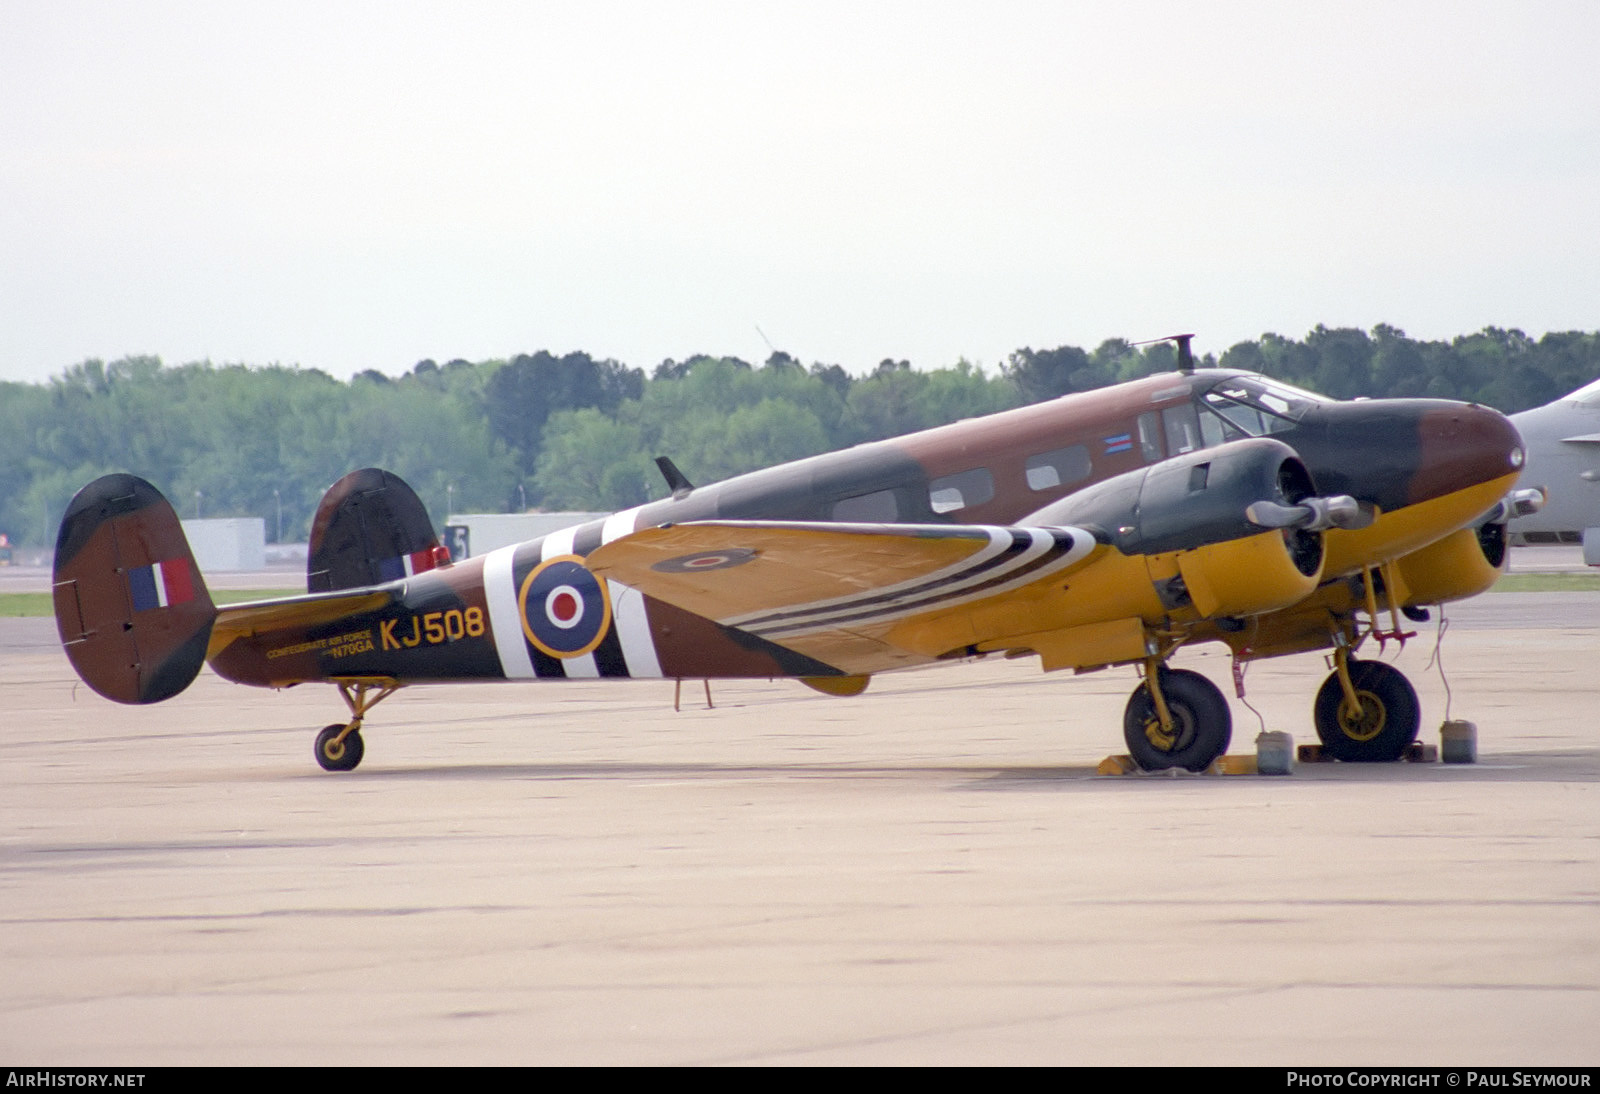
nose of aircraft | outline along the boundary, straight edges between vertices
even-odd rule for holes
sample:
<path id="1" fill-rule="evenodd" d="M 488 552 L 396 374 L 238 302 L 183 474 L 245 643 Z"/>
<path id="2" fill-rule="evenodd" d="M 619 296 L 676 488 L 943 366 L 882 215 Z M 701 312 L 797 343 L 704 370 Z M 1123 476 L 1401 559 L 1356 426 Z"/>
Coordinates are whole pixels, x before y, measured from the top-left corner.
<path id="1" fill-rule="evenodd" d="M 1348 494 L 1388 511 L 1517 474 L 1522 467 L 1524 452 L 1521 439 L 1510 420 L 1493 409 L 1473 404 L 1431 399 L 1396 399 L 1323 404 L 1305 417 L 1293 434 L 1278 434 L 1298 450 L 1311 470 L 1320 493 Z"/>
<path id="2" fill-rule="evenodd" d="M 1476 404 L 1438 403 L 1422 409 L 1418 423 L 1419 460 L 1417 470 L 1410 485 L 1409 502 L 1419 502 L 1471 486 L 1520 473 L 1525 458 L 1522 440 L 1511 420 L 1497 411 Z"/>

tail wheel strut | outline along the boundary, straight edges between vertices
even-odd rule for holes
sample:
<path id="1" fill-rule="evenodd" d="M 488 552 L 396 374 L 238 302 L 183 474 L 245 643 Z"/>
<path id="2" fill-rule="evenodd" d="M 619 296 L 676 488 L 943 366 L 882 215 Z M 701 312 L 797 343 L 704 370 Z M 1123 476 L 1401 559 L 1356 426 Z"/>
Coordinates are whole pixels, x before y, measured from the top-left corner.
<path id="1" fill-rule="evenodd" d="M 346 724 L 333 723 L 323 728 L 316 737 L 314 753 L 320 766 L 329 771 L 348 771 L 358 766 L 364 754 L 364 743 L 359 733 L 365 714 L 383 700 L 398 691 L 402 685 L 391 681 L 340 681 L 338 685 L 340 693 L 351 713 L 351 720 Z"/>

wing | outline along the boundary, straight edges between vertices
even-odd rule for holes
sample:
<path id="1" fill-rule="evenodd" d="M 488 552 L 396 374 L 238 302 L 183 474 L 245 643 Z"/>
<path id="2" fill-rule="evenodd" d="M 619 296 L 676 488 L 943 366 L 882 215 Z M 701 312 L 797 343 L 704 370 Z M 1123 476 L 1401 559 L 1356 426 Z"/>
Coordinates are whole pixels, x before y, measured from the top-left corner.
<path id="1" fill-rule="evenodd" d="M 1051 629 L 1050 610 L 1065 576 L 1106 551 L 1089 532 L 1080 529 L 973 526 L 874 525 L 748 521 L 715 521 L 670 525 L 634 533 L 598 548 L 585 559 L 589 569 L 665 602 L 800 652 L 851 673 L 868 673 L 976 651 L 1011 636 Z"/>

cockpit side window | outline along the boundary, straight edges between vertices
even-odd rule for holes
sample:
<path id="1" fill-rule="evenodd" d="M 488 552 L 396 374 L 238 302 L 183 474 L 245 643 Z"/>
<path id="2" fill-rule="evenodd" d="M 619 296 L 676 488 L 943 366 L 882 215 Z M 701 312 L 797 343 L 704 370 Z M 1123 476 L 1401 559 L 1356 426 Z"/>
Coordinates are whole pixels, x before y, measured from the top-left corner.
<path id="1" fill-rule="evenodd" d="M 1164 458 L 1161 439 L 1159 419 L 1154 410 L 1140 414 L 1137 420 L 1137 424 L 1142 456 L 1146 463 L 1158 462 Z"/>
<path id="2" fill-rule="evenodd" d="M 1214 421 L 1219 418 L 1235 431 L 1235 436 L 1261 436 L 1272 431 L 1263 421 L 1262 413 L 1254 407 L 1235 402 L 1214 392 L 1205 393 L 1203 406 L 1214 413 L 1206 416 Z M 1284 422 L 1283 427 L 1292 424 Z"/>
<path id="3" fill-rule="evenodd" d="M 1197 411 L 1193 404 L 1185 403 L 1164 409 L 1161 413 L 1166 437 L 1166 446 L 1169 457 L 1197 450 L 1204 446 Z"/>
<path id="4" fill-rule="evenodd" d="M 1205 447 L 1210 447 L 1238 438 L 1240 432 L 1224 419 L 1202 408 L 1199 414 L 1199 420 Z"/>

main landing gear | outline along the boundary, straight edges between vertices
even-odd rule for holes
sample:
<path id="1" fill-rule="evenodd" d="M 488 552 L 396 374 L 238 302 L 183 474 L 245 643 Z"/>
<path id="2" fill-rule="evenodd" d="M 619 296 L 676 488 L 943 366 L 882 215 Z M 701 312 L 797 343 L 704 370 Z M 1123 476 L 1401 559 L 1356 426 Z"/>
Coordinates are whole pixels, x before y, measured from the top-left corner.
<path id="1" fill-rule="evenodd" d="M 1394 762 L 1403 758 L 1417 737 L 1420 726 L 1420 704 L 1414 688 L 1402 673 L 1385 662 L 1357 660 L 1342 646 L 1335 650 L 1335 669 L 1320 687 L 1314 703 L 1314 722 L 1325 757 L 1346 762 Z M 1130 755 L 1139 768 L 1150 772 L 1179 767 L 1194 772 L 1204 772 L 1227 751 L 1231 738 L 1231 712 L 1225 696 L 1205 677 L 1192 671 L 1171 669 L 1153 659 L 1146 664 L 1145 680 L 1132 694 L 1124 711 L 1124 735 Z"/>
<path id="2" fill-rule="evenodd" d="M 352 714 L 351 722 L 344 724 L 334 723 L 323 728 L 315 739 L 314 754 L 320 766 L 327 771 L 349 771 L 358 766 L 364 756 L 364 745 L 360 730 L 365 713 L 402 686 L 391 681 L 340 681 L 337 686 Z"/>
<path id="3" fill-rule="evenodd" d="M 1348 762 L 1392 762 L 1401 759 L 1417 736 L 1420 725 L 1420 707 L 1415 690 L 1403 674 L 1384 662 L 1355 660 L 1343 647 L 1335 649 L 1335 669 L 1320 687 L 1314 703 L 1314 722 L 1326 756 Z"/>
<path id="4" fill-rule="evenodd" d="M 1231 739 L 1231 710 L 1221 691 L 1205 677 L 1193 671 L 1169 669 L 1160 663 L 1147 665 L 1145 681 L 1132 693 L 1124 713 L 1124 732 L 1130 755 L 1142 770 L 1153 771 L 1178 767 L 1201 773 L 1226 752 Z"/>

